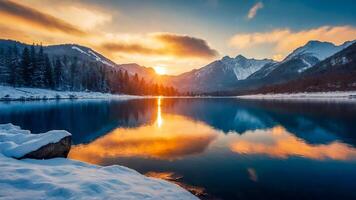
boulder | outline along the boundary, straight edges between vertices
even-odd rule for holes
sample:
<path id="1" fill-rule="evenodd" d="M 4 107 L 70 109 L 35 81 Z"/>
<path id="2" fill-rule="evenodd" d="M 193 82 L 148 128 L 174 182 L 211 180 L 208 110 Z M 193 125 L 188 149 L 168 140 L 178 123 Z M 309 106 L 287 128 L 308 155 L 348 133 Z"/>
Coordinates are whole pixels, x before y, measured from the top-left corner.
<path id="1" fill-rule="evenodd" d="M 67 158 L 67 156 L 69 152 L 71 147 L 71 143 L 72 137 L 70 136 L 66 136 L 59 141 L 55 143 L 50 143 L 43 146 L 38 149 L 27 154 L 17 159 L 23 159 L 27 158 L 32 159 L 48 159 L 60 157 Z"/>

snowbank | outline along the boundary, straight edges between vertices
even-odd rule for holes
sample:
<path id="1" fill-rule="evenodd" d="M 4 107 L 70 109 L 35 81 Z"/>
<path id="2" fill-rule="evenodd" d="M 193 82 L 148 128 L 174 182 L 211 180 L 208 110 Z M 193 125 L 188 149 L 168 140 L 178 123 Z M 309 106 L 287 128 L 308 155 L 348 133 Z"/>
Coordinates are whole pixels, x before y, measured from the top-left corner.
<path id="1" fill-rule="evenodd" d="M 52 142 L 56 141 L 61 137 L 66 136 L 70 133 L 63 131 L 48 132 L 46 136 L 36 136 L 25 130 L 21 130 L 20 127 L 10 124 L 0 125 L 0 199 L 198 199 L 190 193 L 176 185 L 162 180 L 146 177 L 131 169 L 120 166 L 101 167 L 63 158 L 58 158 L 47 160 L 33 160 L 31 159 L 17 160 L 7 156 L 14 154 L 19 155 L 26 153 L 47 142 Z M 13 150 L 20 147 L 21 150 Z"/>
<path id="2" fill-rule="evenodd" d="M 0 101 L 5 101 L 20 100 L 24 101 L 29 100 L 39 100 L 62 99 L 95 99 L 116 98 L 125 99 L 138 98 L 138 96 L 124 95 L 117 95 L 108 93 L 92 92 L 82 92 L 62 91 L 58 91 L 46 89 L 34 88 L 17 88 L 9 86 L 0 86 Z"/>
<path id="3" fill-rule="evenodd" d="M 246 99 L 261 99 L 282 100 L 309 100 L 330 101 L 352 101 L 356 102 L 356 91 L 339 92 L 335 91 L 337 92 L 315 92 L 295 93 L 291 93 L 269 94 L 261 94 L 247 95 L 237 96 L 237 98 Z"/>
<path id="4" fill-rule="evenodd" d="M 19 127 L 11 124 L 0 124 L 0 153 L 8 157 L 20 158 L 31 152 L 35 151 L 48 144 L 55 143 L 59 142 L 62 139 L 66 137 L 72 135 L 68 132 L 63 130 L 55 130 L 40 134 L 32 134 L 27 130 L 23 130 Z"/>

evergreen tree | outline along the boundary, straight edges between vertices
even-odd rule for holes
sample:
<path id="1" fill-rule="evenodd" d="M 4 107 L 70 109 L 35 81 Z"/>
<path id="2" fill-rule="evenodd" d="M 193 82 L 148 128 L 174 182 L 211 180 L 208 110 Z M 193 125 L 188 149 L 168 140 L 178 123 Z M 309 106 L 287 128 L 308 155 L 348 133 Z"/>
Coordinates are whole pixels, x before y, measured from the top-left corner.
<path id="1" fill-rule="evenodd" d="M 31 59 L 29 49 L 26 47 L 25 47 L 22 54 L 22 60 L 21 64 L 16 71 L 16 79 L 19 86 L 31 86 Z"/>
<path id="2" fill-rule="evenodd" d="M 36 59 L 37 61 L 36 55 L 35 46 L 33 43 L 30 49 L 30 64 L 28 69 L 30 80 L 25 84 L 29 84 L 26 86 L 36 86 L 36 78 L 34 72 L 38 70 L 37 68 L 37 64 Z"/>
<path id="3" fill-rule="evenodd" d="M 76 82 L 77 76 L 77 57 L 75 57 L 73 62 L 71 63 L 70 68 L 70 79 L 69 77 L 70 85 L 70 89 L 72 90 L 76 90 L 76 86 L 77 80 Z"/>
<path id="4" fill-rule="evenodd" d="M 44 75 L 45 71 L 45 58 L 43 50 L 43 46 L 41 44 L 37 57 L 35 53 L 35 59 L 31 58 L 33 59 L 32 62 L 34 63 L 33 68 L 33 85 L 36 87 L 44 87 L 45 85 L 45 79 Z M 31 51 L 31 56 L 33 56 L 32 53 Z"/>
<path id="5" fill-rule="evenodd" d="M 44 85 L 49 88 L 54 89 L 54 84 L 52 68 L 51 63 L 47 54 L 44 55 L 45 59 L 44 76 Z"/>
<path id="6" fill-rule="evenodd" d="M 9 83 L 10 75 L 10 69 L 12 66 L 11 60 L 12 56 L 12 50 L 10 46 L 6 52 L 4 49 L 1 49 L 0 62 L 0 83 L 7 84 Z"/>
<path id="7" fill-rule="evenodd" d="M 11 60 L 12 65 L 9 68 L 10 73 L 9 82 L 10 85 L 15 85 L 16 81 L 16 71 L 21 67 L 19 61 L 19 54 L 18 49 L 16 45 L 16 43 L 13 47 L 12 52 L 12 56 Z"/>
<path id="8" fill-rule="evenodd" d="M 125 71 L 122 84 L 123 86 L 123 91 L 121 92 L 128 94 L 130 93 L 130 81 L 129 76 L 127 71 Z"/>
<path id="9" fill-rule="evenodd" d="M 58 57 L 55 62 L 54 71 L 53 77 L 54 83 L 56 89 L 60 89 L 61 85 L 62 71 L 62 66 L 61 62 Z"/>

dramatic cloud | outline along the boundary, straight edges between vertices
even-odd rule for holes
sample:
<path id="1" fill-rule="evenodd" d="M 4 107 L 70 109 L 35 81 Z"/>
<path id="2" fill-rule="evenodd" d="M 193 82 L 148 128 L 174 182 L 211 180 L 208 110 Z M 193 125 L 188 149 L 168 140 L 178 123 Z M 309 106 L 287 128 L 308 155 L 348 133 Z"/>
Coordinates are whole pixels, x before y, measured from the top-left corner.
<path id="1" fill-rule="evenodd" d="M 268 32 L 259 32 L 249 33 L 237 34 L 232 37 L 229 42 L 230 46 L 234 47 L 238 49 L 246 49 L 260 45 L 272 45 L 273 49 L 273 55 L 277 55 L 276 57 L 280 58 L 286 55 L 296 48 L 301 46 L 307 43 L 308 41 L 313 40 L 327 41 L 332 42 L 336 44 L 341 44 L 346 41 L 356 39 L 356 28 L 351 26 L 324 26 L 316 28 L 298 31 L 293 31 L 289 29 L 278 29 Z"/>
<path id="2" fill-rule="evenodd" d="M 173 34 L 169 33 L 155 33 L 147 36 L 146 40 L 150 43 L 156 43 L 156 46 L 149 45 L 142 43 L 133 42 L 129 42 L 103 43 L 102 48 L 110 51 L 114 51 L 120 53 L 132 53 L 146 55 L 158 55 L 178 57 L 187 57 L 206 58 L 210 58 L 214 57 L 218 54 L 216 50 L 210 48 L 206 41 L 198 38 L 182 35 Z"/>
<path id="3" fill-rule="evenodd" d="M 247 17 L 249 19 L 253 19 L 256 15 L 258 10 L 263 8 L 263 3 L 261 2 L 259 2 L 255 4 L 249 11 Z"/>
<path id="4" fill-rule="evenodd" d="M 52 31 L 56 31 L 68 34 L 78 35 L 80 36 L 85 35 L 85 32 L 70 24 L 62 20 L 42 12 L 32 8 L 16 3 L 12 1 L 0 1 L 0 16 L 4 22 L 8 20 L 9 22 L 13 23 L 20 23 L 25 24 L 29 26 L 35 26 L 42 29 Z"/>

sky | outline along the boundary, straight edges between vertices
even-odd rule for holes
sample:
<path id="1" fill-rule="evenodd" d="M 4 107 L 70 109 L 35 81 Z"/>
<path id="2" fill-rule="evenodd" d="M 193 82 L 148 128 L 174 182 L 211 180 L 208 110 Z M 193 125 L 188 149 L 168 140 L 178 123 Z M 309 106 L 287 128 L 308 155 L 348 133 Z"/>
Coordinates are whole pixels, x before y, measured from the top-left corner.
<path id="1" fill-rule="evenodd" d="M 40 43 L 47 45 L 66 43 L 74 43 L 90 47 L 119 64 L 128 63 L 135 63 L 157 69 L 160 73 L 171 74 L 178 74 L 201 67 L 226 55 L 234 57 L 240 54 L 250 58 L 271 58 L 280 61 L 296 48 L 305 44 L 310 40 L 330 41 L 338 45 L 346 41 L 356 39 L 356 4 L 354 0 L 210 0 L 129 0 L 64 0 L 60 1 L 50 0 L 0 0 L 0 38 L 17 40 L 28 43 Z"/>

